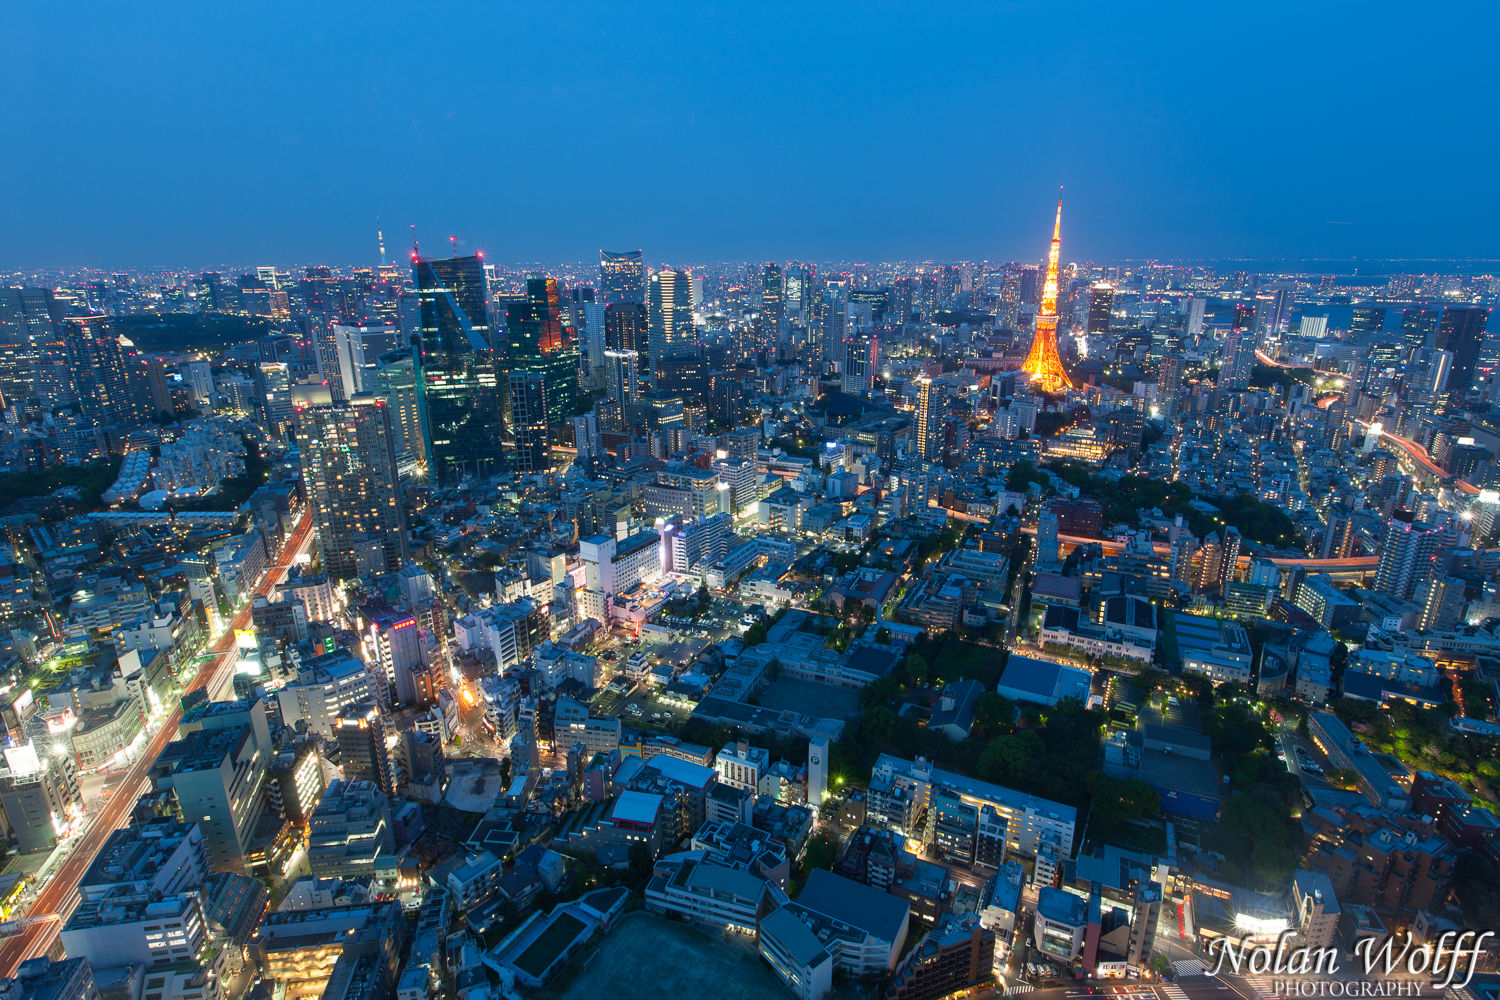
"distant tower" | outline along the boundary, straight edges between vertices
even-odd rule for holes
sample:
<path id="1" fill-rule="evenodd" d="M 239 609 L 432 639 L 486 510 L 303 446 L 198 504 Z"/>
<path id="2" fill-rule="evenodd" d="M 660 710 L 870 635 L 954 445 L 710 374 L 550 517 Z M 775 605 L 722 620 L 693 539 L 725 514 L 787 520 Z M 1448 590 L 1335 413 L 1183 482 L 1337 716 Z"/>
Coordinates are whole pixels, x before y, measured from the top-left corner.
<path id="1" fill-rule="evenodd" d="M 937 415 L 933 411 L 933 381 L 927 377 L 917 379 L 919 390 L 916 433 L 918 438 L 916 449 L 923 460 L 934 461 L 939 448 L 935 433 Z"/>
<path id="2" fill-rule="evenodd" d="M 785 282 L 782 270 L 775 262 L 769 262 L 764 267 L 762 275 L 762 303 L 760 317 L 760 347 L 764 351 L 774 355 L 779 345 L 785 314 Z"/>
<path id="3" fill-rule="evenodd" d="M 808 756 L 807 797 L 808 804 L 819 810 L 827 793 L 828 773 L 829 741 L 824 737 L 811 737 L 809 741 Z"/>
<path id="4" fill-rule="evenodd" d="M 1041 312 L 1037 318 L 1034 338 L 1022 369 L 1031 377 L 1032 388 L 1050 395 L 1058 395 L 1074 387 L 1062 364 L 1058 353 L 1057 332 L 1058 269 L 1060 253 L 1061 199 L 1059 199 L 1053 237 L 1049 251 L 1048 264 L 1042 294 Z"/>

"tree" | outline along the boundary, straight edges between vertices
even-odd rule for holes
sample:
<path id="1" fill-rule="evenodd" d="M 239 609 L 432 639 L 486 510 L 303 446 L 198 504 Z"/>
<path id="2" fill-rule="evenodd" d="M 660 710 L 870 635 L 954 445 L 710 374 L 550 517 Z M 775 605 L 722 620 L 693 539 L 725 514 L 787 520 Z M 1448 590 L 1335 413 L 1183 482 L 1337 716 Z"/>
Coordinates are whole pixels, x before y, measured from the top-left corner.
<path id="1" fill-rule="evenodd" d="M 628 854 L 631 884 L 642 885 L 647 881 L 653 868 L 653 857 L 649 848 L 644 842 L 634 841 L 629 845 Z"/>
<path id="2" fill-rule="evenodd" d="M 1124 823 L 1133 822 L 1159 813 L 1161 808 L 1161 796 L 1145 782 L 1139 779 L 1117 779 L 1097 770 L 1089 773 L 1084 783 L 1090 794 L 1093 813 L 1092 821 L 1096 829 L 1110 829 Z"/>
<path id="3" fill-rule="evenodd" d="M 917 687 L 926 687 L 930 680 L 930 669 L 927 659 L 921 653 L 909 652 L 906 656 L 903 665 L 903 673 L 909 686 Z"/>
<path id="4" fill-rule="evenodd" d="M 1015 713 L 1015 706 L 1010 700 L 994 691 L 985 691 L 978 695 L 975 704 L 974 725 L 986 734 L 997 735 L 1010 729 Z"/>
<path id="5" fill-rule="evenodd" d="M 816 834 L 808 840 L 799 868 L 805 873 L 815 868 L 831 869 L 838 856 L 838 843 L 828 831 L 824 830 Z"/>
<path id="6" fill-rule="evenodd" d="M 987 780 L 1002 784 L 1013 785 L 1021 779 L 1033 761 L 1044 753 L 1046 748 L 1042 737 L 1031 729 L 999 736 L 992 740 L 980 757 L 979 768 L 981 776 Z"/>

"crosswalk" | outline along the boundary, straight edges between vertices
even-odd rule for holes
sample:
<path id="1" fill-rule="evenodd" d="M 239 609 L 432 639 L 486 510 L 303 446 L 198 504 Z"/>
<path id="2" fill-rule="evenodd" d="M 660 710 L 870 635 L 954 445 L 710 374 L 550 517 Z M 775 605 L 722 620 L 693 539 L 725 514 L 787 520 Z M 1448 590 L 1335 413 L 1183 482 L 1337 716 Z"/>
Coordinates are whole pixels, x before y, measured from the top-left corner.
<path id="1" fill-rule="evenodd" d="M 1185 959 L 1173 962 L 1174 970 L 1178 976 L 1199 976 L 1207 974 L 1207 967 L 1200 959 Z"/>
<path id="2" fill-rule="evenodd" d="M 1006 991 L 1008 995 L 1018 995 L 1033 992 L 1036 988 L 1030 984 L 1022 983 L 1007 985 Z"/>
<path id="3" fill-rule="evenodd" d="M 1167 1000 L 1188 1000 L 1188 995 L 1183 988 L 1175 984 L 1170 983 L 1166 983 L 1161 986 L 1162 993 Z"/>
<path id="4" fill-rule="evenodd" d="M 1240 980 L 1250 987 L 1259 998 L 1270 998 L 1276 995 L 1274 987 L 1275 978 L 1267 976 L 1242 976 Z"/>

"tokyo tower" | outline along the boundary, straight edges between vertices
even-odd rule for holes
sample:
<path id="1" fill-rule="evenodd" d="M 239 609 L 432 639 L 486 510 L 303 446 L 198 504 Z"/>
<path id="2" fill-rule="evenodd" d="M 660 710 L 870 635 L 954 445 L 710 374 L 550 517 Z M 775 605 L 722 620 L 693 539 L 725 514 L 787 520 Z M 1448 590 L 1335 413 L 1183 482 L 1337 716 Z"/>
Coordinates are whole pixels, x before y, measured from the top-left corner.
<path id="1" fill-rule="evenodd" d="M 1048 395 L 1062 395 L 1066 390 L 1075 388 L 1061 362 L 1057 345 L 1057 328 L 1058 270 L 1060 250 L 1061 199 L 1059 198 L 1055 226 L 1049 252 L 1047 271 L 1043 288 L 1041 311 L 1036 321 L 1035 335 L 1023 367 L 1031 379 L 1033 389 Z"/>

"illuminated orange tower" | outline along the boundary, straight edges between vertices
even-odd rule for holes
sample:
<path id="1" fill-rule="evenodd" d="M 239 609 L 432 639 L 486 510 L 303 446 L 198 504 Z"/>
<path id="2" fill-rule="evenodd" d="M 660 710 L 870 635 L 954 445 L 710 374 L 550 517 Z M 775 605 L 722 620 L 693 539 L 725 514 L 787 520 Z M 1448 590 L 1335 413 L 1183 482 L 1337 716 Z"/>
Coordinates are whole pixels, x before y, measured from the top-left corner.
<path id="1" fill-rule="evenodd" d="M 1035 335 L 1023 367 L 1031 379 L 1033 389 L 1051 395 L 1059 395 L 1074 387 L 1059 357 L 1057 342 L 1057 327 L 1058 271 L 1060 252 L 1061 197 L 1059 199 L 1054 230 L 1049 252 L 1048 263 L 1043 290 L 1041 311 L 1036 321 Z"/>

